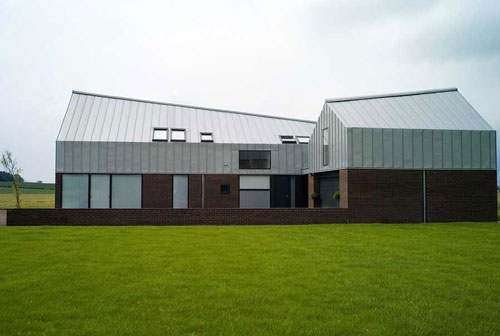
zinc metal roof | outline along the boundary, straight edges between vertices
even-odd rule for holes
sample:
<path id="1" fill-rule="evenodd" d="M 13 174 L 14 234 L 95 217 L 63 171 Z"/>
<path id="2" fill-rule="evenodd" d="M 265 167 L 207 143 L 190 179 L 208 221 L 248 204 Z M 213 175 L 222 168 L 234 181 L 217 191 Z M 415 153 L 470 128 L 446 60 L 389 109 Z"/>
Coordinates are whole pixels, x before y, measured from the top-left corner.
<path id="1" fill-rule="evenodd" d="M 324 102 L 338 117 L 347 128 L 384 128 L 407 129 L 431 129 L 454 130 L 492 130 L 491 127 L 455 88 L 444 89 L 366 96 L 332 99 L 328 99 Z"/>
<path id="2" fill-rule="evenodd" d="M 315 122 L 311 121 L 208 108 L 143 100 L 73 91 L 57 140 L 62 141 L 136 142 L 151 142 L 154 128 L 186 129 L 186 142 L 196 143 L 200 141 L 200 132 L 213 132 L 214 143 L 281 144 L 280 135 L 309 136 L 314 128 Z"/>

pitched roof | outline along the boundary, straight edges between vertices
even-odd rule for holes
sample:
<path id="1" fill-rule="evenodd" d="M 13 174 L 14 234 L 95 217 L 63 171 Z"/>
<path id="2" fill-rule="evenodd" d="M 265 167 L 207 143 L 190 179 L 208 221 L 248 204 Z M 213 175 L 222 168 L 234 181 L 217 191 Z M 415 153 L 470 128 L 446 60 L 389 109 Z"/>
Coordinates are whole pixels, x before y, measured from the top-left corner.
<path id="1" fill-rule="evenodd" d="M 281 144 L 280 135 L 309 136 L 315 126 L 315 122 L 311 121 L 286 118 L 232 111 L 143 100 L 103 95 L 73 91 L 67 111 L 58 136 L 57 141 L 94 141 L 127 142 L 151 142 L 154 127 L 186 129 L 186 142 L 200 142 L 200 132 L 212 132 L 215 143 Z"/>
<path id="2" fill-rule="evenodd" d="M 328 99 L 324 102 L 338 117 L 347 128 L 385 128 L 408 129 L 432 129 L 455 130 L 492 130 L 491 127 L 455 88 L 367 96 L 332 99 Z"/>

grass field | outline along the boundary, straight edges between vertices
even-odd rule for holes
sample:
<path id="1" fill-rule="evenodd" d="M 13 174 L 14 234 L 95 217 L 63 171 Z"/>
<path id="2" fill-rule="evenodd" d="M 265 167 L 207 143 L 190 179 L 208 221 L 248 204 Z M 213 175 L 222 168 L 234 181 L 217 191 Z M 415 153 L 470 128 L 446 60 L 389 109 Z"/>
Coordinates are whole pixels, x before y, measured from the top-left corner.
<path id="1" fill-rule="evenodd" d="M 185 335 L 272 335 L 276 334 L 299 335 L 309 334 L 336 335 L 492 335 L 500 333 L 500 224 L 364 225 L 337 225 L 240 227 L 0 227 L 0 334 L 11 335 Z"/>
<path id="2" fill-rule="evenodd" d="M 20 184 L 21 196 L 21 207 L 26 208 L 53 208 L 55 205 L 54 188 L 54 184 L 43 184 L 26 182 Z M 11 182 L 0 182 L 0 209 L 13 208 L 15 207 L 15 198 L 13 194 Z"/>

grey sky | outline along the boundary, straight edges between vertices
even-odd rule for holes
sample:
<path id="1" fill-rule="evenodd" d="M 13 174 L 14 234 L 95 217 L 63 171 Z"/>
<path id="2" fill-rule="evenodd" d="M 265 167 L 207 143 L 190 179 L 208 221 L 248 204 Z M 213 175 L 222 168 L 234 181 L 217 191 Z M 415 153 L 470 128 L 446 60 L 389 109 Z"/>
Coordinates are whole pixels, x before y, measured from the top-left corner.
<path id="1" fill-rule="evenodd" d="M 9 149 L 14 153 L 24 170 L 23 176 L 29 180 L 54 181 L 55 141 L 72 89 L 83 91 L 316 120 L 325 98 L 448 87 L 458 87 L 462 93 L 495 129 L 500 129 L 500 1 L 354 1 L 140 1 L 37 1 L 3 0 L 0 4 L 0 111 L 1 115 L 0 150 Z"/>

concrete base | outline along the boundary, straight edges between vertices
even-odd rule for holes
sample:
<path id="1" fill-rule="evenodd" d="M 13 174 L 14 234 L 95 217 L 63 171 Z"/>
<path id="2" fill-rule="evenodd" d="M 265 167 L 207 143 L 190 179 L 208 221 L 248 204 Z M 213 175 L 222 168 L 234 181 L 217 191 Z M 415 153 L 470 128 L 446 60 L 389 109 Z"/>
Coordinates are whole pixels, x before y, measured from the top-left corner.
<path id="1" fill-rule="evenodd" d="M 0 226 L 6 226 L 7 220 L 7 211 L 5 210 L 0 210 Z"/>

